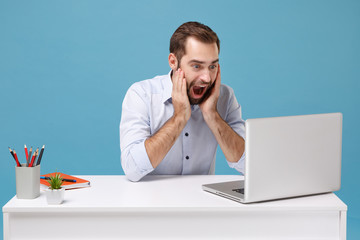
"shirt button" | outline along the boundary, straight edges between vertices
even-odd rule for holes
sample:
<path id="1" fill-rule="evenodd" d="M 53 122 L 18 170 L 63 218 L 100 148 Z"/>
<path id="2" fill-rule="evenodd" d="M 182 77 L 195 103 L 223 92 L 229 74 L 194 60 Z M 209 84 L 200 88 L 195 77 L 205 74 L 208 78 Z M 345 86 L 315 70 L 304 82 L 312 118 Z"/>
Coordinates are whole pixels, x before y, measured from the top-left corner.
<path id="1" fill-rule="evenodd" d="M 187 161 L 189 158 L 189 156 L 186 156 Z"/>
<path id="2" fill-rule="evenodd" d="M 185 135 L 186 137 L 190 135 L 186 132 Z"/>

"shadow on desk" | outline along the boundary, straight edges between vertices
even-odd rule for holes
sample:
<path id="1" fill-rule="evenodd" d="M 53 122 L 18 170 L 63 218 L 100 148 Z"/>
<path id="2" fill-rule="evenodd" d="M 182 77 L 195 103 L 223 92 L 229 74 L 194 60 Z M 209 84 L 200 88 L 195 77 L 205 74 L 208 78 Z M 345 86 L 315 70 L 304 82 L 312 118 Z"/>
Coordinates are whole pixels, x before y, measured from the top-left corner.
<path id="1" fill-rule="evenodd" d="M 144 176 L 139 182 L 147 182 L 158 181 L 156 182 L 160 181 L 172 179 L 176 179 L 181 177 L 183 175 L 146 175 L 148 176 Z"/>

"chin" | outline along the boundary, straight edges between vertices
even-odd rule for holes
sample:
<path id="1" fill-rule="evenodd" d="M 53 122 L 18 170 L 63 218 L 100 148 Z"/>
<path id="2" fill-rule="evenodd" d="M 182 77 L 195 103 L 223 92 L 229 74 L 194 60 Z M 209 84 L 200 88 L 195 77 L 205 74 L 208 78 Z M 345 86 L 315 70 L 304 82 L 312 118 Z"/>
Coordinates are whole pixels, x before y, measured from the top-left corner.
<path id="1" fill-rule="evenodd" d="M 209 95 L 209 93 L 210 89 L 207 89 L 205 93 L 204 93 L 202 97 L 196 99 L 190 96 L 189 91 L 188 90 L 188 95 L 189 101 L 191 105 L 198 105 L 202 103 L 206 100 Z"/>
<path id="2" fill-rule="evenodd" d="M 202 103 L 205 99 L 204 100 L 204 96 L 198 99 L 196 99 L 189 97 L 189 101 L 191 105 L 198 105 Z"/>

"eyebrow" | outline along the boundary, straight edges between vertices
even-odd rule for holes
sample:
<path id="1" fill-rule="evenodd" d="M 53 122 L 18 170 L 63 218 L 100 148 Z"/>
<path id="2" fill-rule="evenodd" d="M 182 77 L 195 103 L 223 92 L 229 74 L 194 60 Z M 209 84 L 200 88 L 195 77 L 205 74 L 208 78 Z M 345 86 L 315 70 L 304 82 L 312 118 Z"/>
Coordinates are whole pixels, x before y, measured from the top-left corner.
<path id="1" fill-rule="evenodd" d="M 202 64 L 206 63 L 206 62 L 194 59 L 193 59 L 188 62 L 190 63 L 195 63 Z M 213 61 L 210 63 L 213 64 L 219 62 L 219 59 L 217 59 Z"/>

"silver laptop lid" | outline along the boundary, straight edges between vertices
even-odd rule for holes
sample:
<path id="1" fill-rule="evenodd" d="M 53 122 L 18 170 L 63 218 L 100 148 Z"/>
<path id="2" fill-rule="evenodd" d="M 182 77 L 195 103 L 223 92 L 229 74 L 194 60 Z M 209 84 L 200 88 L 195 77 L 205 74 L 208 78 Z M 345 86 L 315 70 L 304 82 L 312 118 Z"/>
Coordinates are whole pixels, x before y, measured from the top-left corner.
<path id="1" fill-rule="evenodd" d="M 282 198 L 327 192 L 339 190 L 341 179 L 341 153 L 342 131 L 342 113 L 331 113 L 329 114 L 322 114 L 282 117 L 255 119 L 250 119 L 246 121 L 246 151 L 245 174 L 245 197 L 244 202 L 251 202 Z"/>

